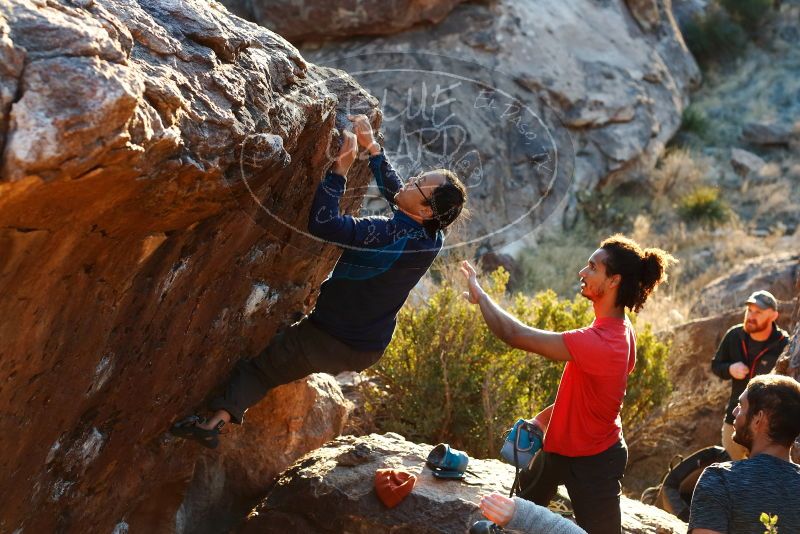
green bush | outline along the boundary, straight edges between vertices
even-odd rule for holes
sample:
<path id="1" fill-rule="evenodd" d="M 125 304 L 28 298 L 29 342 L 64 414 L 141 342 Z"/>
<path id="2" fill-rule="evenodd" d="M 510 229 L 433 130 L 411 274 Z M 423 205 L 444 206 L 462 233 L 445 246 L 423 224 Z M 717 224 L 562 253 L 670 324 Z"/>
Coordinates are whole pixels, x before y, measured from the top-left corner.
<path id="1" fill-rule="evenodd" d="M 686 25 L 683 34 L 686 44 L 701 66 L 705 67 L 714 62 L 729 60 L 741 54 L 747 44 L 747 36 L 744 30 L 733 20 L 729 14 L 716 8 L 703 16 L 697 17 Z"/>
<path id="2" fill-rule="evenodd" d="M 725 8 L 735 21 L 751 33 L 755 32 L 771 10 L 773 4 L 773 0 L 721 0 L 721 4 Z"/>
<path id="3" fill-rule="evenodd" d="M 401 310 L 394 339 L 380 363 L 371 370 L 382 387 L 366 390 L 367 410 L 371 413 L 379 430 L 397 432 L 414 441 L 431 443 L 446 442 L 477 457 L 497 456 L 503 432 L 519 417 L 530 417 L 554 401 L 563 366 L 533 354 L 511 348 L 491 334 L 477 307 L 469 304 L 462 296 L 463 287 L 453 287 L 446 279 L 423 306 L 407 305 Z M 511 297 L 504 296 L 509 274 L 500 269 L 490 276 L 485 286 L 488 292 L 510 312 L 524 322 L 538 328 L 562 331 L 589 325 L 593 316 L 590 302 L 579 296 L 572 300 L 560 300 L 551 290 L 531 297 L 520 294 Z M 628 392 L 622 415 L 624 426 L 635 424 L 665 399 L 671 388 L 664 369 L 668 347 L 656 339 L 648 327 L 637 336 L 638 367 L 629 379 Z"/>
<path id="4" fill-rule="evenodd" d="M 691 192 L 680 199 L 678 206 L 678 213 L 686 222 L 695 222 L 714 227 L 726 221 L 730 218 L 730 208 L 724 200 L 719 197 L 719 189 L 708 186 L 699 186 Z"/>
<path id="5" fill-rule="evenodd" d="M 695 107 L 690 105 L 684 111 L 682 115 L 681 128 L 682 131 L 691 133 L 702 139 L 706 138 L 710 131 L 710 124 L 705 114 Z"/>

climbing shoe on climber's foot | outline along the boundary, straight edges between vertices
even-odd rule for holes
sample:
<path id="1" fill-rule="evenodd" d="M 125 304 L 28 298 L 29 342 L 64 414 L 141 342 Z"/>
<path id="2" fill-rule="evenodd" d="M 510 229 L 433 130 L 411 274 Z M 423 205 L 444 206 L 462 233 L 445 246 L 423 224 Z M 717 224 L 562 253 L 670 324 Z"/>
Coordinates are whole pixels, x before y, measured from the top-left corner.
<path id="1" fill-rule="evenodd" d="M 197 426 L 203 423 L 205 419 L 196 415 L 192 415 L 177 422 L 171 427 L 170 432 L 174 436 L 183 438 L 193 440 L 208 448 L 213 449 L 218 447 L 220 430 L 225 423 L 221 420 L 215 428 L 208 430 Z"/>

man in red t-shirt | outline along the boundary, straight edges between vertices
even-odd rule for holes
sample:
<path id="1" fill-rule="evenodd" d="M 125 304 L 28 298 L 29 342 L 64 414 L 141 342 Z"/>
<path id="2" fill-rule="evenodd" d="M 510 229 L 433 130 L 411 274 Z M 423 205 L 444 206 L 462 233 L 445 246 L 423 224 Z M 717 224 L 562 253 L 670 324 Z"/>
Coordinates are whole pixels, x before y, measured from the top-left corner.
<path id="1" fill-rule="evenodd" d="M 627 449 L 622 434 L 620 414 L 628 377 L 635 365 L 635 335 L 631 324 L 625 316 L 625 307 L 638 312 L 656 285 L 666 280 L 666 268 L 677 260 L 661 249 L 643 249 L 635 242 L 618 234 L 604 240 L 579 273 L 582 295 L 592 301 L 596 320 L 588 327 L 561 333 L 540 330 L 524 325 L 497 305 L 478 284 L 474 268 L 467 261 L 461 266 L 470 288 L 464 295 L 472 304 L 479 304 L 483 317 L 494 334 L 513 347 L 539 354 L 550 360 L 567 361 L 554 403 L 536 416 L 535 420 L 545 433 L 543 451 L 536 455 L 522 482 L 521 496 L 545 507 L 555 494 L 559 484 L 564 484 L 569 493 L 577 523 L 589 533 L 619 533 L 621 529 L 620 499 L 622 478 L 627 460 Z"/>

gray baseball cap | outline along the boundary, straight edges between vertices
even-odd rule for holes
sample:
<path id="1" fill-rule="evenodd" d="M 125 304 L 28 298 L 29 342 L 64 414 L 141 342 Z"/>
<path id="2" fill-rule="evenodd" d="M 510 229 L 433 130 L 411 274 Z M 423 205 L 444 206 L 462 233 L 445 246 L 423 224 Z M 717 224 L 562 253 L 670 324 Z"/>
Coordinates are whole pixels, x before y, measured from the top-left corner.
<path id="1" fill-rule="evenodd" d="M 777 300 L 769 291 L 763 290 L 752 293 L 745 303 L 750 304 L 754 304 L 762 309 L 766 309 L 770 308 L 777 311 L 778 303 L 777 305 Z"/>

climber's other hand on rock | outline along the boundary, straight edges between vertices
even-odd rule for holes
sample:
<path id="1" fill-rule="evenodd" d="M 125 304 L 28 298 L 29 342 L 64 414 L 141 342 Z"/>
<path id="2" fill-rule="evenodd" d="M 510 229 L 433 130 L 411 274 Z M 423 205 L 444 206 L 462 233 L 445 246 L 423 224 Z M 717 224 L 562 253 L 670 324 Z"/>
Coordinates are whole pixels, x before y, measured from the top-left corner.
<path id="1" fill-rule="evenodd" d="M 351 132 L 345 131 L 343 134 L 343 139 L 341 147 L 332 168 L 333 172 L 345 177 L 357 155 L 357 150 L 356 135 Z"/>
<path id="2" fill-rule="evenodd" d="M 348 118 L 353 122 L 353 131 L 354 131 L 360 146 L 369 150 L 370 154 L 375 155 L 380 153 L 380 145 L 376 142 L 369 119 L 365 114 L 358 114 L 356 115 L 349 115 Z"/>

